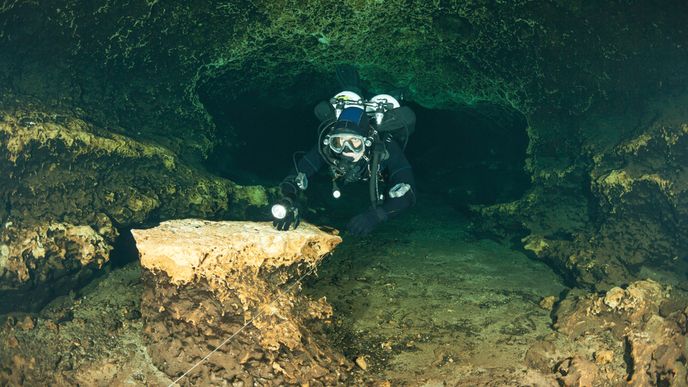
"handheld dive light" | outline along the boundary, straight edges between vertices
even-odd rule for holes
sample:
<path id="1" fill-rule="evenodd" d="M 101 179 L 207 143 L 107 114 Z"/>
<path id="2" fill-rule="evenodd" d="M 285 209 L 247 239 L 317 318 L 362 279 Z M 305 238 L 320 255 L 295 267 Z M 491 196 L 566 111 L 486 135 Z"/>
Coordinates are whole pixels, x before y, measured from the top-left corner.
<path id="1" fill-rule="evenodd" d="M 271 211 L 274 218 L 280 220 L 286 218 L 289 213 L 295 210 L 292 202 L 288 197 L 284 197 L 272 206 Z"/>
<path id="2" fill-rule="evenodd" d="M 273 205 L 271 209 L 271 212 L 274 218 L 279 219 L 284 219 L 286 216 L 288 211 L 286 207 L 282 204 L 278 203 L 278 204 Z"/>

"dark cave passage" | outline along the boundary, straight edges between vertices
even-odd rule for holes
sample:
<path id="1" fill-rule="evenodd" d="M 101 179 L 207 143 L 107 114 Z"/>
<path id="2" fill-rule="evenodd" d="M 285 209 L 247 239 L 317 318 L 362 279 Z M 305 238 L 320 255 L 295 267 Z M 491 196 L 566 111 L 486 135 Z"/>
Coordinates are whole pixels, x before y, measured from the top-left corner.
<path id="1" fill-rule="evenodd" d="M 413 105 L 417 115 L 417 129 L 408 145 L 407 154 L 414 168 L 418 182 L 419 190 L 444 197 L 448 203 L 459 208 L 472 204 L 491 204 L 516 200 L 530 187 L 530 180 L 524 169 L 528 139 L 526 131 L 527 122 L 524 116 L 517 111 L 494 105 L 485 104 L 472 107 L 463 107 L 452 110 L 432 110 Z"/>
<path id="2" fill-rule="evenodd" d="M 529 177 L 523 170 L 528 142 L 526 118 L 515 110 L 489 104 L 445 110 L 428 109 L 409 102 L 417 115 L 416 130 L 409 141 L 406 153 L 415 171 L 419 192 L 433 195 L 460 209 L 472 204 L 491 204 L 518 199 L 530 185 Z M 210 82 L 200 92 L 201 100 L 215 121 L 221 142 L 207 162 L 207 169 L 241 184 L 276 185 L 292 168 L 294 152 L 307 150 L 314 145 L 319 122 L 313 114 L 313 107 L 319 102 L 318 98 L 307 99 L 300 96 L 275 98 L 285 92 L 247 92 L 237 98 L 228 98 L 226 93 L 220 92 L 229 88 L 219 80 L 220 87 Z M 320 98 L 326 98 L 328 94 L 324 92 Z"/>
<path id="3" fill-rule="evenodd" d="M 281 179 L 288 171 L 292 163 L 292 156 L 295 151 L 304 150 L 311 146 L 317 133 L 318 121 L 313 114 L 312 106 L 302 105 L 291 107 L 283 107 L 272 105 L 269 100 L 252 93 L 233 100 L 216 101 L 206 104 L 217 125 L 220 138 L 222 142 L 215 150 L 207 162 L 207 168 L 240 184 L 268 184 Z"/>
<path id="4" fill-rule="evenodd" d="M 319 101 L 321 97 L 334 93 L 330 79 L 324 79 L 321 73 L 306 73 L 290 79 L 288 84 L 277 87 L 266 85 L 245 85 L 235 73 L 230 73 L 205 81 L 198 90 L 199 98 L 213 119 L 217 129 L 216 135 L 219 142 L 206 162 L 206 169 L 240 184 L 249 185 L 258 184 L 267 185 L 276 184 L 287 174 L 293 163 L 292 158 L 294 152 L 307 150 L 314 144 L 319 123 L 313 112 L 313 108 Z"/>

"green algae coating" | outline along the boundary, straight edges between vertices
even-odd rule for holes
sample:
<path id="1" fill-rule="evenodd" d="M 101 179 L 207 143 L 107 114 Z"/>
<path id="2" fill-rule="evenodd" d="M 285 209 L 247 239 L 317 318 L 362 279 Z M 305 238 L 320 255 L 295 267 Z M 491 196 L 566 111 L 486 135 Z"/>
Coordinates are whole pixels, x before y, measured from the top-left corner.
<path id="1" fill-rule="evenodd" d="M 238 193 L 235 193 L 234 197 L 238 200 L 246 201 L 249 205 L 257 207 L 266 206 L 269 204 L 268 194 L 265 187 L 261 186 L 237 186 L 242 190 Z"/>
<path id="2" fill-rule="evenodd" d="M 0 286 L 2 297 L 12 298 L 12 293 L 41 288 L 41 295 L 35 297 L 37 303 L 52 290 L 73 287 L 78 278 L 85 278 L 109 260 L 109 254 L 119 233 L 116 229 L 167 219 L 183 217 L 208 217 L 241 218 L 249 208 L 268 204 L 263 187 L 242 187 L 185 163 L 170 150 L 151 141 L 138 141 L 125 135 L 110 132 L 69 112 L 48 108 L 36 103 L 1 109 L 0 134 L 0 167 L 10 173 L 0 176 L 0 197 L 8 201 L 2 208 L 11 208 L 2 218 L 0 260 L 3 277 Z"/>

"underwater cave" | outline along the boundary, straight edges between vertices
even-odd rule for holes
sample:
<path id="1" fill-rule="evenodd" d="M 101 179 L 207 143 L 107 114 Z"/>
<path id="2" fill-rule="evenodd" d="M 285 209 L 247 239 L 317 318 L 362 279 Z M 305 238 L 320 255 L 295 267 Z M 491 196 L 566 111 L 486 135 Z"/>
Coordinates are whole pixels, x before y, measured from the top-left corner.
<path id="1" fill-rule="evenodd" d="M 405 154 L 414 170 L 420 194 L 427 194 L 463 210 L 474 204 L 488 205 L 513 201 L 521 197 L 530 187 L 530 178 L 524 169 L 528 142 L 526 117 L 512 108 L 489 103 L 460 106 L 453 109 L 429 109 L 411 101 L 403 101 L 405 105 L 411 106 L 416 115 L 416 129 L 409 140 Z M 199 98 L 215 123 L 219 144 L 206 161 L 206 167 L 212 172 L 243 185 L 263 184 L 276 186 L 287 174 L 297 160 L 316 143 L 320 123 L 312 111 L 316 104 L 331 97 L 338 91 L 333 74 L 308 74 L 300 77 L 286 89 L 278 90 L 246 86 L 246 93 L 232 94 L 232 87 L 237 81 L 220 77 L 206 81 L 199 89 Z M 316 184 L 328 186 L 326 172 L 321 171 Z M 330 201 L 326 190 L 315 191 L 325 196 L 321 200 Z M 325 84 L 329 86 L 313 90 L 312 84 Z M 308 90 L 309 100 L 300 94 L 302 90 Z"/>
<path id="2" fill-rule="evenodd" d="M 688 386 L 688 61 L 685 2 L 568 2 L 400 1 L 338 1 L 128 2 L 61 0 L 52 3 L 16 0 L 0 7 L 0 385 L 181 385 L 284 386 L 389 385 Z M 415 129 L 403 153 L 412 168 L 416 188 L 409 192 L 407 168 L 395 152 L 397 186 L 384 170 L 383 201 L 373 207 L 367 182 L 334 187 L 327 169 L 313 176 L 305 193 L 292 196 L 278 185 L 317 139 L 316 105 L 337 93 L 353 68 L 365 98 L 381 93 L 403 93 L 402 107 L 415 112 Z M 322 145 L 371 169 L 370 144 L 342 119 L 343 130 Z M 299 227 L 279 231 L 281 219 L 295 220 L 298 209 Z M 389 106 L 375 105 L 395 121 Z"/>

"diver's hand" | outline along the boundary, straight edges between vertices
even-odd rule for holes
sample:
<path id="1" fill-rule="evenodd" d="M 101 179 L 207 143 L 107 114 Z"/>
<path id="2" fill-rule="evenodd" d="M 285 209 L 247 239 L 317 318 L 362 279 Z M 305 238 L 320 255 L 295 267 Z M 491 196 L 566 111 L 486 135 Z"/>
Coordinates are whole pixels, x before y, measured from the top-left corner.
<path id="1" fill-rule="evenodd" d="M 374 230 L 379 223 L 386 221 L 388 217 L 385 211 L 381 207 L 376 209 L 372 209 L 356 216 L 351 219 L 347 227 L 350 234 L 357 236 L 365 236 Z"/>
<path id="2" fill-rule="evenodd" d="M 292 225 L 294 230 L 299 226 L 300 222 L 299 209 L 294 200 L 286 197 L 285 197 L 272 206 L 272 213 L 274 218 L 273 225 L 277 230 L 284 231 L 288 231 Z"/>

